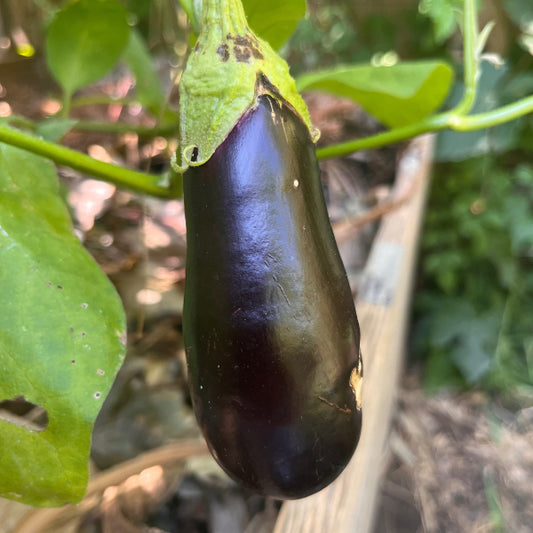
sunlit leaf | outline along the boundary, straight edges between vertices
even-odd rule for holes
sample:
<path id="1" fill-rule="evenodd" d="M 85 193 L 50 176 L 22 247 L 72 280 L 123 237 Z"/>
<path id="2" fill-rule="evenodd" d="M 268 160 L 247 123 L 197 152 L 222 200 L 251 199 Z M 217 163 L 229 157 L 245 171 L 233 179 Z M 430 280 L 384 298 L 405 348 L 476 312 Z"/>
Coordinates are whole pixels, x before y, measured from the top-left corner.
<path id="1" fill-rule="evenodd" d="M 389 127 L 399 127 L 418 121 L 436 110 L 443 102 L 449 90 L 453 74 L 451 69 L 447 64 L 437 61 L 423 61 L 411 63 L 401 63 L 391 66 L 353 65 L 336 68 L 303 75 L 296 80 L 298 91 L 319 90 L 351 99 L 357 102 L 369 113 Z"/>
<path id="2" fill-rule="evenodd" d="M 39 506 L 55 506 L 80 500 L 85 491 L 88 475 L 88 459 L 92 427 L 124 357 L 125 321 L 121 303 L 113 287 L 73 234 L 67 208 L 59 194 L 55 168 L 48 160 L 0 143 L 0 285 L 2 308 L 0 315 L 0 403 L 22 397 L 28 402 L 44 408 L 49 418 L 45 431 L 36 431 L 22 419 L 18 421 L 0 408 L 0 496 Z"/>
<path id="3" fill-rule="evenodd" d="M 109 72 L 118 60 L 128 42 L 129 28 L 127 21 L 127 11 L 118 0 L 77 0 L 68 4 L 56 14 L 48 28 L 46 42 L 46 55 L 49 68 L 65 92 L 70 95 L 76 90 L 99 79 Z"/>
<path id="4" fill-rule="evenodd" d="M 298 23 L 304 16 L 306 12 L 306 4 L 305 0 L 271 0 L 267 2 L 263 0 L 243 0 L 243 4 L 248 22 L 253 30 L 262 38 L 268 41 L 274 49 L 279 49 L 288 39 L 295 29 Z"/>

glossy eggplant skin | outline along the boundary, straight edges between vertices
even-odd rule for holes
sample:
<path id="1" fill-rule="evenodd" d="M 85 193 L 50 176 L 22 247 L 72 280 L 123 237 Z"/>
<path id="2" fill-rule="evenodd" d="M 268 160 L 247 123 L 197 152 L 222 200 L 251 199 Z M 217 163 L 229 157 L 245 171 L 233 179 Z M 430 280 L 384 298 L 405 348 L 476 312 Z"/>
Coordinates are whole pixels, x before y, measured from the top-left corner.
<path id="1" fill-rule="evenodd" d="M 215 459 L 231 477 L 255 492 L 281 499 L 299 498 L 316 492 L 336 478 L 350 460 L 360 436 L 361 414 L 349 381 L 352 370 L 359 367 L 359 329 L 350 288 L 332 232 L 322 192 L 314 145 L 304 124 L 285 104 L 267 94 L 257 98 L 257 106 L 247 112 L 207 163 L 188 169 L 184 176 L 184 194 L 188 243 L 183 324 L 192 400 L 198 422 Z"/>

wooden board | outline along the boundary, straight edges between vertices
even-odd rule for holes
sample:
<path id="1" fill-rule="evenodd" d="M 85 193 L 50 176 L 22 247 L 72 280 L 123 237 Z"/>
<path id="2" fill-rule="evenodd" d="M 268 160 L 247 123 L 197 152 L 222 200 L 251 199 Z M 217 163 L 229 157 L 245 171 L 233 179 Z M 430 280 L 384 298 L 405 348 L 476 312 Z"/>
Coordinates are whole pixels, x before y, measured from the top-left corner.
<path id="1" fill-rule="evenodd" d="M 363 425 L 360 443 L 348 467 L 334 483 L 319 493 L 304 499 L 283 503 L 273 533 L 371 533 L 380 481 L 386 463 L 388 438 L 402 366 L 411 292 L 417 252 L 420 228 L 423 216 L 432 152 L 433 137 L 425 136 L 413 140 L 400 162 L 393 191 L 393 204 L 397 207 L 384 217 L 373 245 L 363 277 L 356 306 L 362 333 L 361 347 L 364 361 L 363 400 Z"/>

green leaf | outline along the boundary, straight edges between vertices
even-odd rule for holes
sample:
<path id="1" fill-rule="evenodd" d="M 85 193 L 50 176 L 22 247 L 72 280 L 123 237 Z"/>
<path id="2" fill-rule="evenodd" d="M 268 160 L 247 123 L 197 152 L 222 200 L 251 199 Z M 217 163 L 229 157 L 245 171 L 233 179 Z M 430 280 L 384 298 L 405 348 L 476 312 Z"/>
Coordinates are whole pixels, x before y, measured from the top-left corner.
<path id="1" fill-rule="evenodd" d="M 419 12 L 427 16 L 432 20 L 434 28 L 435 39 L 438 44 L 442 43 L 454 33 L 457 27 L 459 17 L 464 0 L 421 0 L 419 6 Z"/>
<path id="2" fill-rule="evenodd" d="M 254 32 L 271 45 L 273 49 L 278 49 L 285 43 L 295 30 L 298 23 L 306 14 L 306 0 L 273 0 L 266 2 L 259 0 L 242 0 L 248 23 Z M 197 34 L 200 30 L 201 8 L 202 0 L 179 0 L 191 23 L 192 28 Z"/>
<path id="3" fill-rule="evenodd" d="M 390 66 L 350 65 L 303 75 L 295 81 L 299 91 L 315 89 L 351 99 L 357 102 L 369 113 L 389 127 L 400 127 L 418 121 L 437 109 L 443 102 L 449 90 L 453 75 L 452 70 L 446 63 L 435 61 L 422 61 L 400 63 Z"/>
<path id="4" fill-rule="evenodd" d="M 56 506 L 80 500 L 85 491 L 88 477 L 88 459 L 92 427 L 124 357 L 125 318 L 120 301 L 113 287 L 73 234 L 67 208 L 58 193 L 58 184 L 54 166 L 48 160 L 0 143 L 0 280 L 2 308 L 0 315 L 0 402 L 21 397 L 47 411 L 49 421 L 45 430 L 38 432 L 8 421 L 0 410 L 0 496 L 39 506 Z"/>
<path id="5" fill-rule="evenodd" d="M 52 118 L 39 123 L 36 129 L 36 135 L 50 142 L 58 142 L 78 121 L 74 119 L 68 119 Z"/>
<path id="6" fill-rule="evenodd" d="M 275 49 L 279 49 L 288 39 L 294 31 L 300 20 L 305 16 L 306 10 L 306 4 L 305 0 L 270 0 L 268 3 L 263 0 L 243 0 L 243 4 L 248 22 L 253 31 L 266 41 Z"/>
<path id="7" fill-rule="evenodd" d="M 463 332 L 458 341 L 458 345 L 452 349 L 450 355 L 457 366 L 468 383 L 472 384 L 480 380 L 490 369 L 494 356 L 497 344 L 498 335 L 501 318 L 501 312 L 490 312 L 476 318 L 468 323 L 468 331 Z M 461 316 L 456 318 L 461 321 Z"/>
<path id="8" fill-rule="evenodd" d="M 504 210 L 512 248 L 513 252 L 517 255 L 521 253 L 526 254 L 533 246 L 533 216 L 531 212 L 531 202 L 530 198 L 514 194 L 509 196 L 504 199 Z"/>
<path id="9" fill-rule="evenodd" d="M 530 2 L 524 2 L 524 0 L 503 0 L 503 6 L 507 14 L 512 21 L 524 31 L 528 30 L 528 33 L 532 33 L 531 26 L 533 23 L 533 4 Z"/>
<path id="10" fill-rule="evenodd" d="M 501 309 L 490 309 L 482 313 L 477 312 L 468 300 L 443 300 L 441 308 L 432 318 L 431 337 L 431 343 L 449 356 L 469 384 L 473 384 L 486 374 L 490 368 L 496 348 L 499 328 L 501 320 Z"/>
<path id="11" fill-rule="evenodd" d="M 424 389 L 430 394 L 434 394 L 444 387 L 453 387 L 460 388 L 464 387 L 465 382 L 452 360 L 446 354 L 439 351 L 434 351 L 430 353 L 425 362 L 424 377 Z"/>
<path id="12" fill-rule="evenodd" d="M 129 28 L 127 21 L 127 11 L 118 0 L 75 0 L 58 12 L 48 28 L 46 43 L 46 52 L 48 65 L 52 73 L 67 95 L 71 95 L 74 91 L 99 79 L 109 72 L 117 62 L 128 42 Z"/>
<path id="13" fill-rule="evenodd" d="M 133 73 L 136 79 L 136 88 L 138 97 L 141 104 L 156 115 L 165 102 L 165 95 L 158 77 L 155 71 L 152 60 L 144 41 L 140 35 L 136 30 L 131 30 L 128 44 L 124 52 L 124 59 Z"/>

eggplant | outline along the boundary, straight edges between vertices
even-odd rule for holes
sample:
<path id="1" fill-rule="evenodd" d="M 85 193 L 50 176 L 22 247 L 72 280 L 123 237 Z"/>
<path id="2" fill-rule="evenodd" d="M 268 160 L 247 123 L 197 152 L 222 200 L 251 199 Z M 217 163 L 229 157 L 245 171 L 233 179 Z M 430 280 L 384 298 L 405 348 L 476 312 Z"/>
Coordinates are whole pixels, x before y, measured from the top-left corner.
<path id="1" fill-rule="evenodd" d="M 262 93 L 206 163 L 188 169 L 184 175 L 184 197 L 187 228 L 187 254 L 183 328 L 192 402 L 199 425 L 214 458 L 231 477 L 254 492 L 281 499 L 301 498 L 319 490 L 335 479 L 350 460 L 360 437 L 361 421 L 360 388 L 363 368 L 359 352 L 360 333 L 351 292 L 331 228 L 321 186 L 315 148 L 306 125 L 280 97 Z"/>

